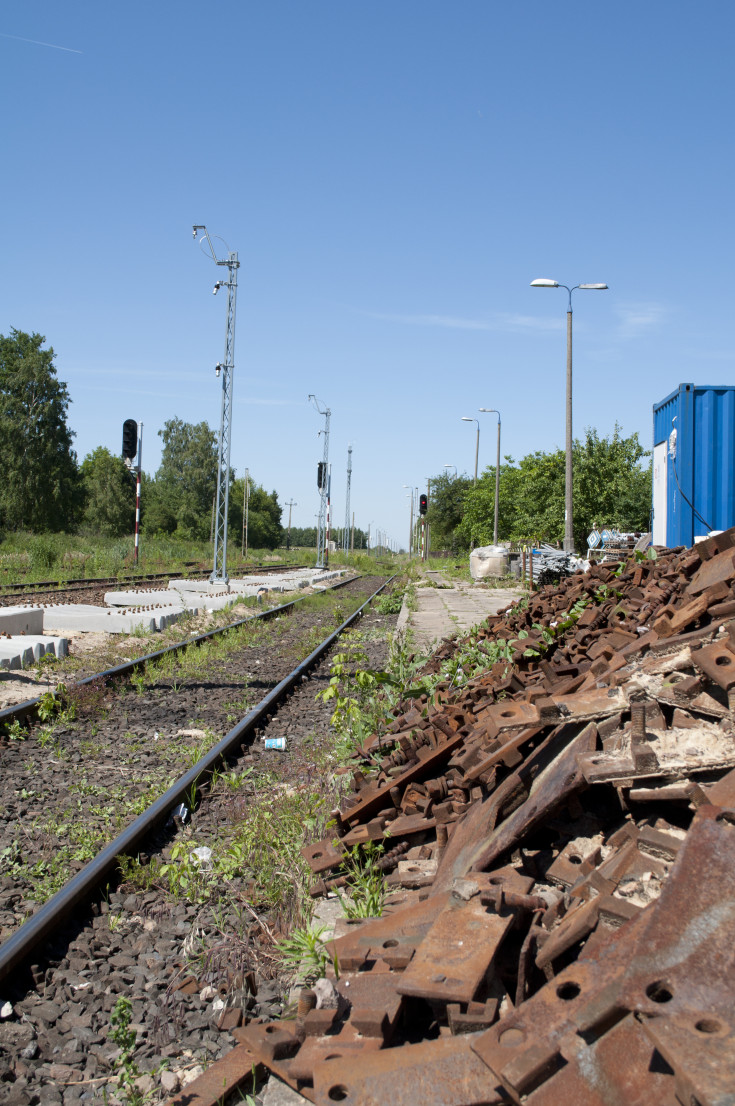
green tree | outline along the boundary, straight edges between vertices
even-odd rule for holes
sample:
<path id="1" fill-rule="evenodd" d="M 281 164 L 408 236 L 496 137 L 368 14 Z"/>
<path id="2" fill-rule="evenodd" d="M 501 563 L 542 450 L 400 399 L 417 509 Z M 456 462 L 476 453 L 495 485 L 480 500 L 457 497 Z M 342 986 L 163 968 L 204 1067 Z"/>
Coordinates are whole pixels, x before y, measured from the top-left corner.
<path id="1" fill-rule="evenodd" d="M 275 549 L 281 544 L 283 537 L 281 522 L 282 511 L 276 492 L 267 493 L 263 487 L 254 482 L 251 477 L 248 507 L 248 547 L 256 549 Z M 234 480 L 230 491 L 228 517 L 229 541 L 241 540 L 243 521 L 243 502 L 245 477 Z"/>
<path id="2" fill-rule="evenodd" d="M 442 473 L 432 478 L 427 517 L 431 532 L 431 545 L 434 550 L 456 548 L 457 540 L 455 533 L 463 518 L 466 492 L 472 487 L 472 482 L 467 476 L 453 477 L 446 473 Z"/>
<path id="3" fill-rule="evenodd" d="M 81 505 L 81 485 L 76 455 L 72 448 L 73 433 L 67 425 L 67 413 L 70 400 L 66 385 L 57 379 L 53 348 L 41 349 L 46 339 L 37 333 L 30 335 L 12 328 L 10 336 L 0 336 L 0 462 L 3 478 L 0 494 L 0 517 L 4 526 L 14 530 L 57 531 L 72 528 Z"/>
<path id="4" fill-rule="evenodd" d="M 586 536 L 594 526 L 610 526 L 625 530 L 647 530 L 651 501 L 651 466 L 640 464 L 649 455 L 643 448 L 636 433 L 625 438 L 617 423 L 613 435 L 602 439 L 594 428 L 586 428 L 584 440 L 575 440 L 573 447 L 573 491 L 575 548 L 582 553 L 587 549 Z M 527 455 L 517 464 L 508 456 L 500 471 L 499 536 L 501 540 L 533 540 L 562 543 L 564 532 L 564 508 L 565 456 L 562 448 L 548 453 L 539 451 Z M 466 491 L 465 512 L 457 534 L 463 545 L 491 543 L 493 532 L 495 469 L 491 467 L 484 471 L 476 486 Z"/>
<path id="5" fill-rule="evenodd" d="M 82 525 L 101 535 L 116 537 L 131 533 L 134 527 L 135 515 L 135 477 L 126 467 L 121 457 L 113 456 L 107 448 L 100 446 L 85 457 L 81 467 L 85 503 Z"/>
<path id="6" fill-rule="evenodd" d="M 183 538 L 205 540 L 210 536 L 212 505 L 216 490 L 218 457 L 216 436 L 205 421 L 198 424 L 186 423 L 176 417 L 164 423 L 164 428 L 158 432 L 163 441 L 161 464 L 155 476 L 154 487 L 147 488 L 146 522 L 145 529 L 149 532 L 176 533 Z"/>
<path id="7" fill-rule="evenodd" d="M 291 546 L 302 548 L 316 548 L 317 538 L 316 527 L 298 527 L 292 526 L 291 533 Z M 357 535 L 356 537 L 356 546 L 357 544 Z"/>

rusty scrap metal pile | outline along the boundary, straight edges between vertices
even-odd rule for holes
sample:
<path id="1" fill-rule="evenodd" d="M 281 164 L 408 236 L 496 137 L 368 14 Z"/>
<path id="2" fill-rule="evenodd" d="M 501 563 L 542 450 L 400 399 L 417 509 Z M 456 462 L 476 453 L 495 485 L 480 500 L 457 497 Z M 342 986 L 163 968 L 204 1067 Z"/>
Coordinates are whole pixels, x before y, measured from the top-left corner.
<path id="1" fill-rule="evenodd" d="M 363 750 L 378 772 L 358 771 L 339 817 L 338 837 L 304 849 L 320 892 L 334 885 L 345 849 L 358 842 L 383 841 L 391 895 L 383 917 L 344 926 L 329 948 L 338 958 L 339 976 L 315 998 L 306 991 L 296 1019 L 237 1029 L 240 1047 L 315 1103 L 463 1105 L 482 1103 L 722 1106 L 735 1100 L 735 529 L 685 550 L 663 552 L 657 560 L 593 566 L 490 619 L 481 632 L 489 640 L 505 639 L 514 653 L 459 689 L 440 685 L 432 696 L 403 703 L 388 733 Z M 435 668 L 458 647 L 449 641 L 431 661 Z"/>

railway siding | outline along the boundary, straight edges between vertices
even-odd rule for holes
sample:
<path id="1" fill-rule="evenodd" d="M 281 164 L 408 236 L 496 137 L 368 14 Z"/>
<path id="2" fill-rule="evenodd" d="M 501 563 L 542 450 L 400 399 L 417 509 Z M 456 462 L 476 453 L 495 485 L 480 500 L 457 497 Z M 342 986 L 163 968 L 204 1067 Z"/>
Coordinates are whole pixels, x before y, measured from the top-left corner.
<path id="1" fill-rule="evenodd" d="M 232 1045 L 232 1036 L 222 1028 L 224 1010 L 246 1009 L 256 1016 L 273 1016 L 282 1009 L 283 988 L 277 984 L 272 939 L 299 909 L 309 872 L 298 853 L 303 842 L 323 832 L 336 796 L 329 706 L 315 701 L 315 690 L 329 681 L 329 661 L 322 662 L 313 679 L 298 686 L 273 720 L 278 734 L 286 736 L 287 753 L 266 751 L 262 741 L 253 742 L 234 766 L 216 775 L 205 795 L 192 795 L 193 816 L 162 829 L 146 854 L 126 862 L 123 883 L 95 906 L 92 918 L 83 913 L 69 918 L 30 971 L 37 990 L 18 974 L 0 983 L 0 1001 L 12 1004 L 13 1016 L 0 1021 L 0 1096 L 12 1087 L 13 1101 L 76 1102 L 86 1093 L 101 1101 L 101 1090 L 114 1088 L 115 1052 L 109 1037 L 112 1014 L 121 995 L 129 997 L 136 1041 L 135 1058 L 144 1086 L 162 1087 L 161 1075 L 145 1077 L 166 1061 L 175 1069 L 164 1081 L 170 1090 Z M 146 777 L 165 768 L 172 777 L 255 699 L 260 697 L 382 580 L 368 580 L 349 585 L 359 596 L 336 591 L 271 623 L 245 628 L 246 645 L 214 644 L 187 667 L 180 658 L 139 679 L 121 698 L 92 684 L 73 721 L 62 719 L 3 750 L 27 775 L 13 788 L 11 821 L 17 830 L 44 809 L 46 847 L 83 842 L 96 809 L 117 816 L 104 766 L 114 769 L 114 799 L 137 787 L 138 802 L 144 802 Z M 16 925 L 31 902 L 10 872 L 0 882 L 3 924 Z M 365 647 L 378 667 L 386 658 L 385 631 L 396 618 L 367 615 Z M 16 847 L 13 866 L 28 865 L 31 855 Z M 35 777 L 28 762 L 40 752 L 46 756 Z M 64 795 L 65 805 L 54 814 L 54 796 Z M 47 745 L 37 745 L 41 731 L 50 734 Z M 202 715 L 206 712 L 216 726 L 209 730 Z M 276 839 L 288 849 L 270 847 Z"/>

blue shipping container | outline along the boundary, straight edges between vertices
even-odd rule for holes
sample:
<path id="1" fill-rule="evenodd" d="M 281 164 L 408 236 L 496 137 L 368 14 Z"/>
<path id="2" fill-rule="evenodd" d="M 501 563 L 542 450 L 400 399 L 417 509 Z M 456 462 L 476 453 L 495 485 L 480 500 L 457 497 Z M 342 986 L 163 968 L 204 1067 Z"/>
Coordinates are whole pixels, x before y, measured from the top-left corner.
<path id="1" fill-rule="evenodd" d="M 670 547 L 692 545 L 695 539 L 712 529 L 723 530 L 735 526 L 735 386 L 700 386 L 681 384 L 679 388 L 653 407 L 653 543 Z"/>

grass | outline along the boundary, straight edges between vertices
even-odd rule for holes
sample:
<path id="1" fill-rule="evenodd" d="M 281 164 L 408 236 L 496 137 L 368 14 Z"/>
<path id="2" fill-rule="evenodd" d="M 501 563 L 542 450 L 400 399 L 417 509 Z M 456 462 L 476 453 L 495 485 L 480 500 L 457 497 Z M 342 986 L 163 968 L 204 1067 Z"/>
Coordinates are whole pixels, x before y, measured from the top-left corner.
<path id="1" fill-rule="evenodd" d="M 49 580 L 61 584 L 76 579 L 171 571 L 184 571 L 187 563 L 198 562 L 205 568 L 211 566 L 213 553 L 210 542 L 186 541 L 166 536 L 141 535 L 139 563 L 136 569 L 133 559 L 133 538 L 106 538 L 92 534 L 33 534 L 26 532 L 8 532 L 0 542 L 0 584 Z M 247 563 L 280 563 L 284 565 L 310 563 L 315 559 L 315 551 L 299 549 L 256 550 L 249 549 Z M 372 574 L 383 574 L 388 570 L 363 553 L 358 552 L 347 557 L 340 553 L 330 555 L 330 566 L 351 565 L 360 571 Z M 232 542 L 228 559 L 230 571 L 242 563 L 239 542 Z"/>

